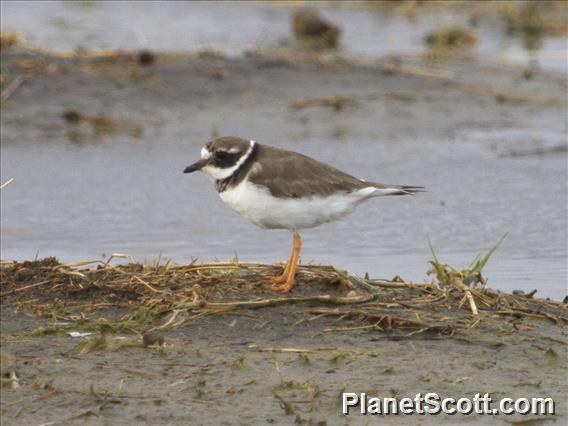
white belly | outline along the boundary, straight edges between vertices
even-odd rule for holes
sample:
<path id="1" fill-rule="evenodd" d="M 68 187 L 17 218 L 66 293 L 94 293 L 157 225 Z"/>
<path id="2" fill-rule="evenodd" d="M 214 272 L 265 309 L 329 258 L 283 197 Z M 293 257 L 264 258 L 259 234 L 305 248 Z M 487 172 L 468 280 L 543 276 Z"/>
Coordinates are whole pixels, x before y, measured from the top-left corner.
<path id="1" fill-rule="evenodd" d="M 264 228 L 275 229 L 279 228 L 293 230 L 315 227 L 321 224 L 339 219 L 352 212 L 358 204 L 374 195 L 375 188 L 366 188 L 349 194 L 345 193 L 337 194 L 327 197 L 313 197 L 309 199 L 283 199 L 271 196 L 267 189 L 249 182 L 245 179 L 238 185 L 220 193 L 221 199 L 234 210 L 258 226 Z"/>

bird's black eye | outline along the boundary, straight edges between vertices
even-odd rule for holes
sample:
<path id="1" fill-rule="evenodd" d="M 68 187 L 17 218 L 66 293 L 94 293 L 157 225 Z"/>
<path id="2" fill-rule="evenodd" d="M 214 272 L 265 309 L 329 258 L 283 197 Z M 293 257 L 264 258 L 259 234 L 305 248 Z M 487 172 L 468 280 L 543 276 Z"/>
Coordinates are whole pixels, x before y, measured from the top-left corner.
<path id="1" fill-rule="evenodd" d="M 227 157 L 228 156 L 228 152 L 227 151 L 219 150 L 214 153 L 216 159 L 221 160 Z"/>

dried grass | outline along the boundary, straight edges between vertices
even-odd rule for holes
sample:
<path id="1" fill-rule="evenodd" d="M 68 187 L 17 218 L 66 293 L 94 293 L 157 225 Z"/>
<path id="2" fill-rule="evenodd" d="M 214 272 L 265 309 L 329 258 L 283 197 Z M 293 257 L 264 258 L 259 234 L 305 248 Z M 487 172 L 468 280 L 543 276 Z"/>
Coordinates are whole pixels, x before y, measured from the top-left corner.
<path id="1" fill-rule="evenodd" d="M 480 271 L 494 249 L 472 264 L 472 268 L 459 271 L 439 262 L 435 255 L 432 262 L 439 282 L 414 282 L 374 280 L 359 277 L 331 266 L 300 266 L 294 295 L 276 295 L 263 287 L 266 276 L 280 274 L 281 266 L 256 263 L 173 264 L 170 260 L 164 263 L 112 265 L 107 261 L 85 261 L 62 264 L 53 257 L 31 262 L 3 262 L 0 269 L 2 305 L 50 319 L 72 321 L 72 329 L 109 332 L 128 332 L 139 333 L 182 326 L 192 320 L 208 315 L 241 314 L 259 309 L 288 305 L 303 309 L 314 320 L 325 317 L 351 321 L 348 325 L 325 329 L 326 332 L 357 330 L 397 331 L 413 334 L 426 332 L 452 336 L 457 331 L 471 329 L 486 321 L 503 321 L 507 318 L 541 319 L 560 325 L 568 323 L 568 309 L 566 305 L 521 294 L 507 294 L 487 289 Z M 38 330 L 39 334 L 67 331 L 67 327 Z M 125 313 L 120 319 L 106 319 L 104 314 L 117 317 L 117 312 Z M 475 275 L 477 280 L 468 280 Z"/>

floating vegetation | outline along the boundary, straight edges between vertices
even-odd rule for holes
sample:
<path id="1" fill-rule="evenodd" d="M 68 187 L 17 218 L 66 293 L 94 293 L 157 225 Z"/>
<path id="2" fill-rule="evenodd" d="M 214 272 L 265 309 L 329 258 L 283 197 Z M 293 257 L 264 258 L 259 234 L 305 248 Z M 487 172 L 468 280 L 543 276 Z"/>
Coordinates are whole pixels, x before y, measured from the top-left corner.
<path id="1" fill-rule="evenodd" d="M 525 2 L 501 2 L 499 5 L 499 13 L 502 20 L 505 32 L 512 37 L 519 36 L 522 40 L 525 48 L 531 50 L 538 49 L 542 43 L 542 39 L 546 35 L 559 36 L 564 36 L 568 34 L 568 27 L 567 23 L 568 15 L 568 3 L 560 1 L 527 1 Z"/>
<path id="2" fill-rule="evenodd" d="M 61 115 L 68 127 L 69 138 L 73 141 L 81 141 L 87 138 L 95 136 L 106 135 L 124 134 L 138 139 L 142 136 L 144 128 L 142 124 L 132 122 L 125 120 L 119 120 L 109 116 L 101 115 L 92 116 L 83 114 L 79 111 L 74 109 L 66 109 Z"/>
<path id="3" fill-rule="evenodd" d="M 292 20 L 293 32 L 298 42 L 305 48 L 315 50 L 337 48 L 339 41 L 340 30 L 337 26 L 329 22 L 318 14 L 315 10 L 307 8 L 297 10 L 293 15 Z"/>
<path id="4" fill-rule="evenodd" d="M 388 0 L 366 0 L 364 4 L 368 7 L 378 11 L 383 11 L 392 13 L 398 16 L 401 16 L 413 21 L 417 19 L 423 12 L 435 10 L 448 10 L 457 7 L 461 7 L 466 2 L 455 0 L 440 1 L 432 0 L 428 1 L 408 0 L 400 0 L 396 1 Z"/>
<path id="5" fill-rule="evenodd" d="M 431 57 L 434 56 L 439 57 L 460 54 L 477 46 L 478 42 L 478 38 L 475 32 L 467 28 L 457 25 L 451 25 L 453 26 L 441 27 L 427 35 L 424 40 L 429 49 L 427 54 Z"/>
<path id="6" fill-rule="evenodd" d="M 500 17 L 505 31 L 510 35 L 524 33 L 557 36 L 565 36 L 568 32 L 566 21 L 568 14 L 568 3 L 564 1 L 552 0 L 501 1 L 495 2 L 483 0 L 470 1 L 456 0 L 431 0 L 427 1 L 413 0 L 367 0 L 364 4 L 373 10 L 388 12 L 416 21 L 422 14 L 431 13 L 466 13 L 470 15 L 470 23 L 477 25 L 480 20 Z"/>
<path id="7" fill-rule="evenodd" d="M 452 26 L 442 27 L 432 32 L 425 37 L 425 41 L 428 46 L 433 47 L 453 49 L 459 49 L 475 47 L 478 43 L 478 38 L 476 34 L 470 30 L 458 25 L 454 25 Z"/>

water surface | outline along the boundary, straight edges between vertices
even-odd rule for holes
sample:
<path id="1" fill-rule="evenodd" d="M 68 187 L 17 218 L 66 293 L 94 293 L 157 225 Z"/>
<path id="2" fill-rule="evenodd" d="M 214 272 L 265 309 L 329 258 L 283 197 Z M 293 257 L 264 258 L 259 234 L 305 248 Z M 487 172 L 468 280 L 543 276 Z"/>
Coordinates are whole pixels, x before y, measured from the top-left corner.
<path id="1" fill-rule="evenodd" d="M 428 261 L 427 234 L 431 237 L 442 259 L 458 266 L 469 262 L 482 250 L 488 250 L 504 233 L 509 235 L 489 263 L 487 273 L 491 283 L 503 290 L 538 288 L 542 296 L 563 296 L 566 283 L 567 200 L 566 193 L 567 166 L 565 154 L 532 155 L 504 157 L 483 146 L 453 141 L 401 141 L 391 143 L 363 140 L 346 143 L 311 139 L 302 144 L 301 151 L 368 179 L 397 183 L 425 185 L 429 192 L 415 197 L 394 197 L 370 200 L 346 219 L 304 232 L 303 262 L 334 263 L 357 272 L 387 278 L 400 274 L 409 279 L 424 279 Z M 118 140 L 94 145 L 77 145 L 64 141 L 2 145 L 2 179 L 9 176 L 17 179 L 2 191 L 2 258 L 23 259 L 52 255 L 64 260 L 95 258 L 115 252 L 127 252 L 139 259 L 152 259 L 160 253 L 182 263 L 196 255 L 203 261 L 232 258 L 235 254 L 242 260 L 274 261 L 287 258 L 292 236 L 286 231 L 268 231 L 257 228 L 224 206 L 207 178 L 200 174 L 184 175 L 181 170 L 199 155 L 186 144 L 169 140 Z"/>
<path id="2" fill-rule="evenodd" d="M 295 8 L 289 7 L 284 3 L 228 1 L 205 2 L 117 1 L 17 1 L 1 3 L 2 27 L 22 30 L 26 38 L 44 48 L 59 49 L 93 48 L 136 49 L 146 47 L 157 50 L 173 50 L 190 51 L 212 46 L 227 53 L 238 53 L 257 46 L 278 46 L 290 37 L 290 19 Z M 459 24 L 468 27 L 469 15 L 464 11 L 423 13 L 413 20 L 380 11 L 331 7 L 319 7 L 320 13 L 342 28 L 341 48 L 349 54 L 370 56 L 397 54 L 422 53 L 424 46 L 423 39 L 426 34 L 444 25 Z M 568 46 L 566 37 L 548 37 L 542 40 L 540 50 L 530 54 L 523 48 L 522 39 L 508 37 L 494 21 L 488 19 L 473 29 L 479 36 L 479 45 L 474 52 L 487 58 L 524 64 L 532 57 L 536 58 L 544 68 L 567 71 L 566 51 Z"/>

